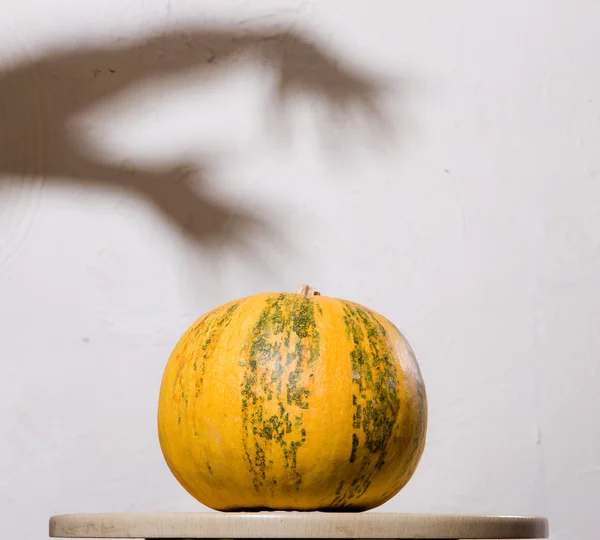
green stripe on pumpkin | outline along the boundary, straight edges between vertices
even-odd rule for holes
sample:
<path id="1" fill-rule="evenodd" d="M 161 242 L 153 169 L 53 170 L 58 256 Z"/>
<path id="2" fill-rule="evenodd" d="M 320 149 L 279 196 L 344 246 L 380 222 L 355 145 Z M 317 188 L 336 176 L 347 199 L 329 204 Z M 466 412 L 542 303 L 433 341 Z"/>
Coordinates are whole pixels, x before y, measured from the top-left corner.
<path id="1" fill-rule="evenodd" d="M 414 423 L 410 447 L 405 455 L 406 470 L 413 471 L 412 467 L 408 466 L 415 458 L 416 454 L 420 455 L 422 445 L 424 445 L 424 439 L 420 435 L 426 425 L 427 419 L 426 400 L 426 391 L 420 368 L 413 349 L 407 341 L 403 340 L 404 344 L 412 362 L 412 375 L 415 385 L 415 389 L 417 396 L 417 402 L 418 410 L 417 421 Z M 405 474 L 396 481 L 395 489 L 400 489 L 410 478 Z M 386 320 L 398 337 L 402 336 L 400 330 L 392 323 L 386 319 Z M 391 342 L 389 348 L 393 348 Z"/>
<path id="2" fill-rule="evenodd" d="M 309 408 L 310 391 L 302 382 L 303 377 L 315 363 L 319 355 L 320 344 L 315 319 L 315 305 L 306 298 L 298 295 L 281 294 L 266 301 L 267 307 L 263 310 L 251 331 L 243 351 L 247 359 L 241 384 L 243 445 L 248 470 L 252 474 L 255 491 L 260 492 L 262 487 L 276 484 L 276 477 L 266 478 L 274 463 L 266 459 L 265 445 L 268 440 L 276 443 L 283 456 L 285 468 L 289 470 L 289 481 L 297 486 L 302 482 L 297 470 L 297 452 L 306 439 L 306 430 L 303 426 L 301 411 Z M 277 402 L 277 414 L 265 414 L 265 405 L 272 400 Z"/>
<path id="3" fill-rule="evenodd" d="M 194 329 L 194 335 L 196 339 L 193 349 L 200 352 L 196 352 L 193 359 L 192 368 L 194 372 L 194 392 L 195 398 L 198 398 L 202 390 L 202 386 L 204 381 L 205 365 L 205 358 L 213 355 L 214 351 L 218 345 L 223 330 L 230 324 L 232 316 L 239 306 L 241 302 L 234 302 L 230 306 L 209 313 L 198 322 Z M 184 359 L 180 367 L 173 383 L 173 392 L 175 392 L 178 381 L 181 387 L 181 396 L 187 408 L 189 395 L 185 394 L 182 376 L 183 369 L 188 360 L 184 351 Z"/>
<path id="4" fill-rule="evenodd" d="M 352 380 L 355 390 L 351 399 L 355 410 L 353 417 L 353 429 L 349 462 L 353 463 L 362 459 L 362 464 L 355 478 L 345 489 L 339 489 L 332 502 L 335 506 L 344 507 L 353 499 L 362 496 L 369 487 L 374 476 L 384 465 L 389 443 L 400 408 L 400 401 L 396 392 L 398 381 L 396 361 L 389 351 L 387 340 L 387 332 L 372 314 L 360 306 L 342 301 L 347 335 L 354 345 L 351 354 Z"/>

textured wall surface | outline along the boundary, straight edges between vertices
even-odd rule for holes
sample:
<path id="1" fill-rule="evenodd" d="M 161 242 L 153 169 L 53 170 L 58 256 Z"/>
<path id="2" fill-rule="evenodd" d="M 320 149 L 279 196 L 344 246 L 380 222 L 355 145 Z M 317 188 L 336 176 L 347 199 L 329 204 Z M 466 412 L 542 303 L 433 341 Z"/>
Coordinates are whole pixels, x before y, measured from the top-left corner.
<path id="1" fill-rule="evenodd" d="M 304 281 L 331 295 L 362 302 L 392 319 L 407 336 L 419 359 L 429 395 L 429 439 L 420 467 L 407 488 L 377 511 L 543 514 L 550 518 L 552 538 L 594 539 L 600 527 L 597 505 L 600 491 L 600 96 L 600 4 L 593 2 L 475 2 L 428 3 L 391 0 L 280 1 L 107 0 L 100 2 L 5 0 L 0 15 L 0 421 L 0 517 L 6 539 L 45 539 L 48 517 L 53 513 L 170 510 L 204 510 L 182 490 L 167 469 L 156 440 L 156 406 L 161 373 L 178 337 L 198 315 L 232 298 L 269 290 L 293 290 Z"/>

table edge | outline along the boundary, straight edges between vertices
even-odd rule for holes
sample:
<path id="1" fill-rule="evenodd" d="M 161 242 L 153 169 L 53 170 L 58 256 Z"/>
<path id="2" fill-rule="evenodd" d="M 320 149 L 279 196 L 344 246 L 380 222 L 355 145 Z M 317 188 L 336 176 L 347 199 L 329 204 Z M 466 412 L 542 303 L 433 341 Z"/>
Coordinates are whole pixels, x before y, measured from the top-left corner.
<path id="1" fill-rule="evenodd" d="M 300 512 L 268 512 L 153 512 L 58 514 L 51 517 L 49 523 L 49 537 L 54 538 L 291 538 L 320 538 L 341 539 L 360 538 L 381 539 L 404 538 L 512 538 L 548 538 L 549 526 L 547 517 L 532 515 L 455 514 L 365 512 L 359 513 Z M 373 535 L 366 532 L 369 527 L 373 527 Z M 250 524 L 254 527 L 254 532 L 247 529 Z"/>

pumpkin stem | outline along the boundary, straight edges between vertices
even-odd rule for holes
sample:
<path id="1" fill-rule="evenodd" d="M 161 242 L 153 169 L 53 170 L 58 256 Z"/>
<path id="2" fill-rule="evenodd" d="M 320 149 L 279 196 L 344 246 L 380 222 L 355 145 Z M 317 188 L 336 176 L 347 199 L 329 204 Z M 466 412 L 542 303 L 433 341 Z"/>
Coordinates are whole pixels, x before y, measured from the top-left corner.
<path id="1" fill-rule="evenodd" d="M 300 284 L 297 289 L 296 294 L 301 294 L 308 298 L 320 295 L 320 292 L 317 291 L 313 288 L 308 285 L 304 284 Z"/>

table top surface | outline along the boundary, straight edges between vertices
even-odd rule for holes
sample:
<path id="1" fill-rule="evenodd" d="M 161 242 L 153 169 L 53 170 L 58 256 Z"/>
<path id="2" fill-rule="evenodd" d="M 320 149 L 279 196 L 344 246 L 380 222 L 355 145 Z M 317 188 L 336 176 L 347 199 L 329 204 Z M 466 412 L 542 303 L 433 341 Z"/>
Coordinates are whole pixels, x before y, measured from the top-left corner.
<path id="1" fill-rule="evenodd" d="M 343 539 L 394 538 L 453 539 L 548 538 L 548 522 L 544 517 L 528 516 L 463 515 L 437 514 L 410 514 L 373 512 L 351 513 L 295 512 L 265 512 L 242 513 L 208 512 L 184 513 L 156 513 L 68 514 L 52 516 L 50 520 L 50 537 L 71 538 L 226 538 L 230 539 L 247 538 L 302 538 Z"/>

